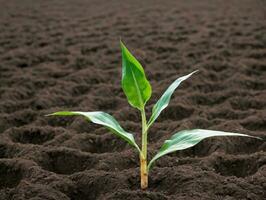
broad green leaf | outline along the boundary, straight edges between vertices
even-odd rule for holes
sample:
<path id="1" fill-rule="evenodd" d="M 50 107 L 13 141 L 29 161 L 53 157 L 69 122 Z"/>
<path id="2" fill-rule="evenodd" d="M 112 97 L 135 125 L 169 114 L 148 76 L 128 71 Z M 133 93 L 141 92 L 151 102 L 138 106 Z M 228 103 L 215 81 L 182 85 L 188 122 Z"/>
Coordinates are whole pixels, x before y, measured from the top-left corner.
<path id="1" fill-rule="evenodd" d="M 170 99 L 172 95 L 175 90 L 181 83 L 182 82 L 187 79 L 191 76 L 199 70 L 197 70 L 185 76 L 183 76 L 175 80 L 167 89 L 157 102 L 153 107 L 152 112 L 152 114 L 148 122 L 148 127 L 150 127 L 153 123 L 159 116 L 162 111 L 167 107 L 170 101 Z"/>
<path id="2" fill-rule="evenodd" d="M 152 91 L 151 86 L 147 79 L 146 78 L 145 73 L 142 66 L 141 65 L 137 60 L 129 51 L 124 44 L 120 41 L 121 48 L 122 52 L 122 87 L 125 94 L 130 105 L 140 110 L 144 109 L 144 106 L 151 96 Z"/>
<path id="3" fill-rule="evenodd" d="M 59 111 L 61 112 L 56 112 L 49 115 L 47 116 L 83 116 L 92 122 L 96 124 L 102 125 L 109 129 L 111 131 L 116 135 L 120 137 L 126 141 L 131 145 L 137 148 L 140 153 L 140 150 L 138 146 L 135 141 L 134 136 L 130 133 L 126 132 L 119 124 L 115 119 L 115 118 L 110 115 L 107 113 L 98 111 L 96 112 L 83 112 L 73 111 L 75 112 L 69 111 Z"/>
<path id="4" fill-rule="evenodd" d="M 191 147 L 197 144 L 201 141 L 206 138 L 217 136 L 239 136 L 250 137 L 260 139 L 262 139 L 257 137 L 251 136 L 244 134 L 227 132 L 199 129 L 195 129 L 191 130 L 185 130 L 178 132 L 172 136 L 169 140 L 166 140 L 159 151 L 153 158 L 150 162 L 148 166 L 148 170 L 156 160 L 165 155 L 179 150 L 183 150 Z"/>

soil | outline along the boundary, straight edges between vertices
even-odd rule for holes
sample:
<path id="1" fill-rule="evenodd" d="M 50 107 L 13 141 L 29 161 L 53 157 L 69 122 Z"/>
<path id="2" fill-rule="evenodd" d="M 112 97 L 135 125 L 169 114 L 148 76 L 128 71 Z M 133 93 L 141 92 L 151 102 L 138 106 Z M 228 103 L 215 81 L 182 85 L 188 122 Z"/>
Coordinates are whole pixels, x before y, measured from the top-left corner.
<path id="1" fill-rule="evenodd" d="M 266 24 L 266 2 L 261 0 L 218 1 L 132 0 L 117 1 L 91 0 L 48 0 L 0 1 L 0 184 L 0 200 L 25 200 L 83 200 L 106 199 L 141 200 L 146 199 L 161 200 L 214 199 L 227 200 L 240 199 L 259 200 L 266 199 Z M 168 155 L 158 161 L 149 175 L 149 188 L 145 191 L 140 190 L 139 169 L 139 159 L 136 151 L 124 142 L 102 127 L 89 123 L 80 117 L 45 117 L 44 115 L 58 110 L 105 111 L 115 116 L 124 128 L 134 134 L 138 143 L 140 142 L 140 114 L 129 106 L 120 86 L 121 72 L 121 58 L 119 46 L 120 37 L 143 65 L 153 88 L 153 95 L 147 106 L 147 111 L 149 116 L 153 105 L 170 83 L 178 77 L 189 73 L 196 69 L 201 71 L 182 84 L 175 93 L 168 108 L 163 112 L 149 132 L 149 159 L 153 156 L 164 141 L 174 133 L 183 129 L 202 128 L 244 133 L 263 138 L 264 140 L 246 138 L 228 137 L 206 139 L 196 146 L 187 150 Z"/>

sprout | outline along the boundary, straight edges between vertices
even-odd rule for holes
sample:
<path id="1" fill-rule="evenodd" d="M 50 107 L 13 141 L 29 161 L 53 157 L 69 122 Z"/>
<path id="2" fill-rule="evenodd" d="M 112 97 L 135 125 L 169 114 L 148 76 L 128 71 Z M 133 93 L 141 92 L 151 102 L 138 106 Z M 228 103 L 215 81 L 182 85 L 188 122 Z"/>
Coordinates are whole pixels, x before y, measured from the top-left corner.
<path id="1" fill-rule="evenodd" d="M 250 137 L 260 139 L 260 138 L 244 134 L 227 132 L 201 129 L 183 130 L 176 133 L 168 140 L 166 140 L 155 156 L 147 163 L 147 142 L 148 130 L 159 116 L 162 111 L 168 106 L 172 95 L 176 88 L 184 81 L 189 78 L 198 71 L 198 70 L 177 79 L 171 84 L 153 107 L 151 116 L 147 123 L 145 111 L 145 105 L 150 98 L 152 93 L 152 89 L 150 84 L 146 77 L 144 70 L 142 66 L 121 41 L 120 42 L 122 53 L 122 88 L 130 105 L 140 111 L 142 122 L 142 140 L 141 149 L 135 141 L 133 134 L 126 131 L 120 126 L 116 119 L 107 113 L 99 111 L 95 112 L 65 111 L 56 112 L 49 115 L 58 116 L 82 116 L 94 123 L 104 126 L 111 131 L 111 132 L 127 142 L 137 150 L 140 156 L 140 164 L 141 186 L 142 190 L 148 188 L 148 173 L 157 159 L 165 155 L 179 150 L 183 150 L 192 147 L 201 141 L 206 138 L 217 136 L 239 136 Z"/>

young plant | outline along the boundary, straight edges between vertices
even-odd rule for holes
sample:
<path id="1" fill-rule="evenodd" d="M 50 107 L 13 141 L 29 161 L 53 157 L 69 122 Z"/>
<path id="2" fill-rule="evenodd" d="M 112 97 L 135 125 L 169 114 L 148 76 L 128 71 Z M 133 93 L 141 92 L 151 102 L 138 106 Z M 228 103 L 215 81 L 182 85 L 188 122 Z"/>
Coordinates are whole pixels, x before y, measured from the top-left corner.
<path id="1" fill-rule="evenodd" d="M 129 51 L 124 44 L 120 41 L 122 53 L 122 88 L 130 105 L 139 110 L 141 115 L 142 123 L 142 142 L 141 149 L 135 141 L 133 134 L 125 131 L 113 117 L 107 113 L 99 111 L 95 112 L 65 111 L 56 112 L 49 115 L 60 116 L 83 116 L 90 121 L 96 124 L 103 125 L 113 133 L 124 140 L 137 149 L 140 159 L 141 188 L 145 190 L 148 186 L 148 173 L 156 160 L 165 155 L 179 150 L 183 150 L 192 147 L 201 141 L 206 138 L 217 136 L 240 136 L 251 137 L 260 139 L 261 138 L 251 136 L 244 134 L 219 131 L 199 129 L 185 130 L 175 133 L 170 139 L 165 141 L 157 154 L 152 158 L 147 165 L 147 141 L 148 131 L 151 126 L 159 116 L 162 111 L 168 106 L 171 97 L 176 88 L 185 80 L 198 71 L 195 71 L 187 75 L 181 77 L 177 79 L 171 84 L 153 107 L 151 116 L 147 123 L 145 111 L 145 106 L 148 100 L 150 99 L 152 91 L 151 86 L 145 75 L 143 68 L 133 55 Z"/>

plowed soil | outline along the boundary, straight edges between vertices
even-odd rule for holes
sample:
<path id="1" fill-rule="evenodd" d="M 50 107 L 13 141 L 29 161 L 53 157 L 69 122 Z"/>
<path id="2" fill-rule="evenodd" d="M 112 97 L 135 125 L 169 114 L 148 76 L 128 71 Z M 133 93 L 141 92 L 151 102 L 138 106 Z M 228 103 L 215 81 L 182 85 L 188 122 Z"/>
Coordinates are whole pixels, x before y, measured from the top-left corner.
<path id="1" fill-rule="evenodd" d="M 214 199 L 225 200 L 241 199 L 258 200 L 266 199 L 266 6 L 266 2 L 261 0 L 222 1 L 128 0 L 121 1 L 109 0 L 49 0 L 45 1 L 37 0 L 0 0 L 0 9 L 0 200 L 88 200 L 101 199 L 141 200 L 145 199 L 160 200 Z M 149 159 L 153 156 L 164 141 L 174 133 L 182 129 L 201 128 L 245 133 L 263 138 L 264 140 L 245 138 L 228 137 L 207 139 L 191 149 L 171 154 L 159 160 L 149 175 L 149 190 L 141 191 L 139 183 L 139 159 L 136 151 L 124 142 L 102 127 L 94 125 L 79 117 L 45 117 L 44 115 L 58 110 L 105 111 L 115 116 L 124 128 L 134 134 L 138 143 L 140 142 L 140 114 L 129 106 L 120 85 L 121 77 L 121 58 L 119 46 L 120 37 L 143 65 L 153 88 L 153 95 L 147 106 L 147 112 L 149 116 L 152 106 L 171 82 L 180 76 L 188 74 L 196 69 L 201 70 L 177 89 L 168 108 L 163 112 L 149 132 Z"/>

